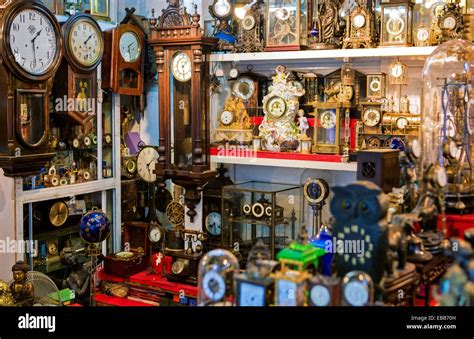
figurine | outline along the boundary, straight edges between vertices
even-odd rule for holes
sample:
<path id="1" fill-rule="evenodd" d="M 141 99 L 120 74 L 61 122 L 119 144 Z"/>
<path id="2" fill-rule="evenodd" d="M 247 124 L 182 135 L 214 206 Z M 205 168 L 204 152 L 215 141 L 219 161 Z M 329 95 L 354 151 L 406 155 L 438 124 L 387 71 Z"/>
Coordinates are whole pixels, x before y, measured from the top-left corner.
<path id="1" fill-rule="evenodd" d="M 390 112 L 394 112 L 394 108 L 395 104 L 393 96 L 391 96 L 388 102 L 388 104 L 387 111 Z"/>
<path id="2" fill-rule="evenodd" d="M 17 305 L 22 307 L 26 307 L 33 306 L 34 298 L 34 287 L 32 283 L 27 281 L 27 274 L 29 270 L 29 266 L 23 261 L 18 261 L 12 268 L 13 276 L 14 280 L 10 286 L 10 291 Z"/>
<path id="3" fill-rule="evenodd" d="M 339 6 L 338 2 L 331 0 L 324 0 L 319 9 L 319 14 L 317 19 L 318 39 L 318 43 L 312 45 L 312 48 L 317 49 L 330 49 L 337 48 L 338 44 L 335 38 L 340 29 L 339 19 L 338 15 L 339 11 Z"/>
<path id="4" fill-rule="evenodd" d="M 0 280 L 0 307 L 16 306 L 15 305 L 15 301 L 8 287 L 8 283 L 2 280 Z"/>
<path id="5" fill-rule="evenodd" d="M 89 304 L 90 290 L 90 275 L 89 273 L 78 260 L 77 255 L 75 249 L 71 248 L 65 248 L 61 251 L 60 256 L 61 264 L 72 270 L 68 277 L 63 281 L 63 288 L 68 288 L 74 290 L 77 302 L 85 306 Z"/>
<path id="6" fill-rule="evenodd" d="M 405 95 L 400 101 L 400 113 L 409 113 L 409 110 L 410 102 L 407 95 Z"/>
<path id="7" fill-rule="evenodd" d="M 307 132 L 310 126 L 309 127 L 308 119 L 303 115 L 305 115 L 304 110 L 299 110 L 298 113 L 298 124 L 297 124 L 300 130 L 300 134 L 304 137 L 307 137 Z"/>

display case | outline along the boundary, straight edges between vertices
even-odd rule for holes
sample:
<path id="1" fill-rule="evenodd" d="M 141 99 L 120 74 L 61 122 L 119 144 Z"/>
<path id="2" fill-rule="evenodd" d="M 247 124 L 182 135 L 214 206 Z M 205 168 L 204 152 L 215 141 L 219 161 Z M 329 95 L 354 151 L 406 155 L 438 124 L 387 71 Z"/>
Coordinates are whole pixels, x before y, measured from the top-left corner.
<path id="1" fill-rule="evenodd" d="M 282 249 L 289 245 L 292 240 L 296 238 L 300 228 L 304 224 L 303 201 L 302 187 L 293 185 L 257 182 L 248 182 L 223 187 L 222 202 L 223 217 L 222 222 L 222 240 L 223 246 L 239 251 L 243 258 L 247 258 L 249 252 L 259 239 L 269 246 L 272 258 Z M 241 201 L 239 205 L 235 204 L 229 206 L 228 202 L 237 200 Z"/>

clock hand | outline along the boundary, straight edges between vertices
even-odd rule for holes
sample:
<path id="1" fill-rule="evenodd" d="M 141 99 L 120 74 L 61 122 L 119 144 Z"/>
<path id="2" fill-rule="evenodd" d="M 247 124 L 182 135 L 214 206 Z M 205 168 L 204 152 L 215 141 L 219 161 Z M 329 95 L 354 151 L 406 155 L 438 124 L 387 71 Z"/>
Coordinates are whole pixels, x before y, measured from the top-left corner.
<path id="1" fill-rule="evenodd" d="M 34 43 L 41 33 L 42 31 L 42 29 L 38 31 L 31 41 L 33 43 Z"/>
<path id="2" fill-rule="evenodd" d="M 93 36 L 93 34 L 91 34 L 86 40 L 84 43 L 84 45 L 88 45 L 87 44 L 89 41 Z"/>

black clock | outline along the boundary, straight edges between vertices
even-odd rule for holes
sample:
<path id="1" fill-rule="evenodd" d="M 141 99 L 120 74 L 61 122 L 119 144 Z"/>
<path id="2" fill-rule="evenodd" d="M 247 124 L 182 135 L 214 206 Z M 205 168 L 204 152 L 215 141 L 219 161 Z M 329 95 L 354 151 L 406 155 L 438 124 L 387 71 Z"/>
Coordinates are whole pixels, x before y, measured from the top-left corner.
<path id="1" fill-rule="evenodd" d="M 326 200 L 329 196 L 330 192 L 329 184 L 325 180 L 321 179 L 315 179 L 309 178 L 304 186 L 304 194 L 305 198 L 309 203 L 313 205 L 320 204 Z"/>

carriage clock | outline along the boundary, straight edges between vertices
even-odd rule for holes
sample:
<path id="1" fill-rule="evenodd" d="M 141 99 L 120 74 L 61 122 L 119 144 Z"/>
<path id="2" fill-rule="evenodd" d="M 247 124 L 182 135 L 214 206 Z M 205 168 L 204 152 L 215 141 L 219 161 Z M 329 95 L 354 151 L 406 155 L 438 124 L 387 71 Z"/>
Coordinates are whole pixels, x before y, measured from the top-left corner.
<path id="1" fill-rule="evenodd" d="M 343 42 L 343 48 L 370 48 L 374 47 L 375 27 L 374 16 L 368 9 L 366 5 L 362 5 L 360 0 L 359 0 L 346 19 L 346 25 L 345 36 Z"/>
<path id="2" fill-rule="evenodd" d="M 55 80 L 55 94 L 58 99 L 64 96 L 68 98 L 74 98 L 75 105 L 67 108 L 67 115 L 80 125 L 86 125 L 96 116 L 96 105 L 95 103 L 98 98 L 97 83 L 97 67 L 101 63 L 104 52 L 104 41 L 102 31 L 95 19 L 88 15 L 84 14 L 79 14 L 69 18 L 62 28 L 64 45 L 64 53 L 65 57 Z"/>
<path id="3" fill-rule="evenodd" d="M 49 97 L 51 93 L 53 79 L 59 67 L 62 55 L 62 40 L 59 24 L 53 14 L 40 1 L 9 1 L 0 6 L 2 40 L 0 69 L 2 80 L 0 86 L 0 96 L 5 99 L 1 101 L 0 136 L 0 166 L 4 171 L 5 175 L 11 177 L 19 177 L 37 173 L 48 162 L 54 158 L 55 154 L 50 152 L 48 141 L 50 132 L 49 115 Z"/>
<path id="4" fill-rule="evenodd" d="M 246 53 L 263 52 L 263 38 L 262 29 L 263 17 L 259 2 L 257 0 L 248 10 L 246 6 L 236 9 L 235 11 L 238 22 L 237 39 L 233 53 Z"/>
<path id="5" fill-rule="evenodd" d="M 135 24 L 122 24 L 109 32 L 105 32 L 105 47 L 106 53 L 111 55 L 105 56 L 102 70 L 103 88 L 110 88 L 114 93 L 133 96 L 142 96 L 144 88 L 145 37 L 144 31 Z"/>
<path id="6" fill-rule="evenodd" d="M 158 20 L 154 18 L 150 19 L 150 37 L 149 42 L 153 48 L 157 58 L 158 71 L 160 132 L 158 152 L 159 156 L 156 166 L 156 172 L 162 190 L 165 186 L 165 181 L 170 178 L 176 184 L 185 188 L 185 203 L 189 210 L 187 214 L 193 222 L 197 214 L 195 210 L 196 206 L 201 200 L 201 192 L 204 184 L 216 176 L 216 172 L 210 170 L 208 154 L 210 133 L 209 128 L 210 119 L 207 107 L 209 100 L 209 63 L 208 56 L 211 50 L 217 43 L 218 39 L 205 37 L 199 24 L 200 18 L 195 4 L 195 13 L 191 16 L 185 8 L 180 8 L 178 0 L 170 0 L 167 9 L 163 10 L 162 15 Z"/>
<path id="7" fill-rule="evenodd" d="M 380 46 L 413 46 L 413 38 L 412 34 L 413 28 L 413 9 L 414 5 L 412 0 L 390 0 L 389 2 L 381 4 L 381 35 Z"/>

